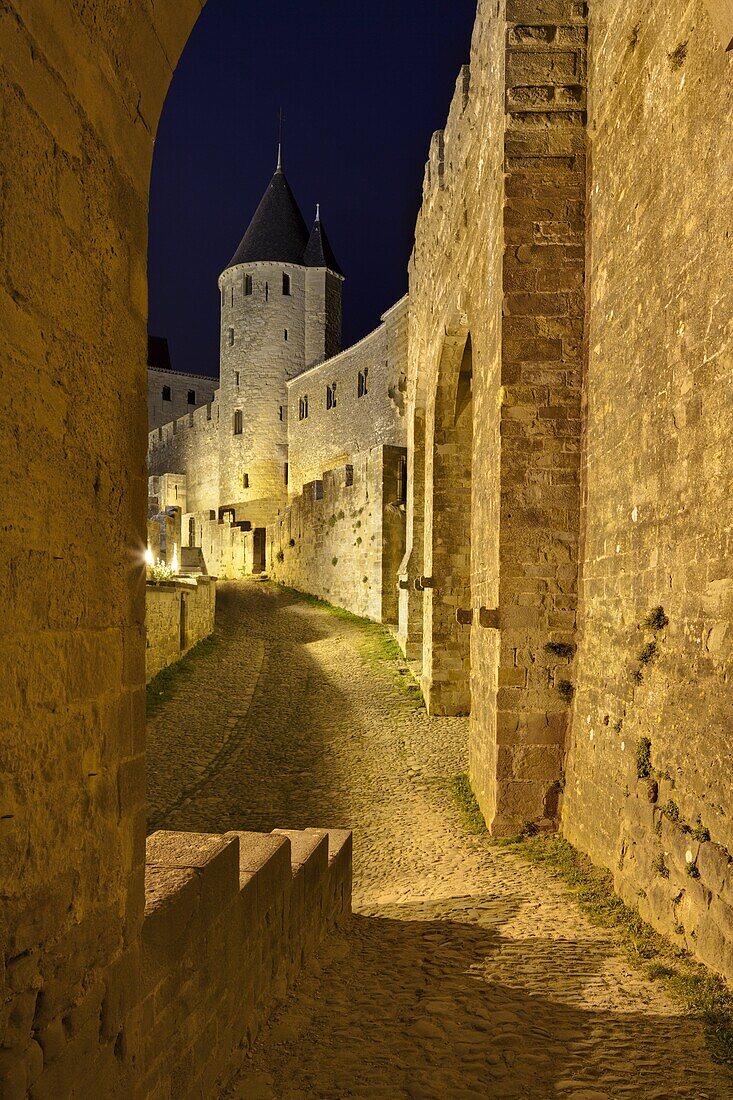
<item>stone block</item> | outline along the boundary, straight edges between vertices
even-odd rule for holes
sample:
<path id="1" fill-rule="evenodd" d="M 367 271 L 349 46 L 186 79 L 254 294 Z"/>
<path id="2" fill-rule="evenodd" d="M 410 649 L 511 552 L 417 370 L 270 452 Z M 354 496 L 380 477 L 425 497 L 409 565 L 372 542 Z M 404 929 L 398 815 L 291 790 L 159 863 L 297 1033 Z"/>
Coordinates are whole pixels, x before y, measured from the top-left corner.
<path id="1" fill-rule="evenodd" d="M 239 866 L 240 888 L 244 888 L 249 881 L 248 875 L 255 875 L 256 881 L 258 911 L 261 917 L 274 907 L 282 903 L 289 889 L 292 877 L 290 843 L 289 838 L 283 834 L 264 834 L 244 832 L 225 833 L 226 837 L 235 836 L 239 839 Z"/>

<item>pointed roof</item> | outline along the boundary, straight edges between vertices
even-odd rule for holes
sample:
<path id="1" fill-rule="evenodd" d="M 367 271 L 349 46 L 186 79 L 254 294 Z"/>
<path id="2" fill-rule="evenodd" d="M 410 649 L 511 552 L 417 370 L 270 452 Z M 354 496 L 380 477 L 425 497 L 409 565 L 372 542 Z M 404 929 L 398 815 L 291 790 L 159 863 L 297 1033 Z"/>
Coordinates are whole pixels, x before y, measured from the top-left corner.
<path id="1" fill-rule="evenodd" d="M 236 251 L 226 268 L 245 263 L 267 261 L 301 264 L 308 239 L 307 227 L 294 195 L 287 181 L 279 161 L 278 166 Z"/>
<path id="2" fill-rule="evenodd" d="M 344 275 L 336 260 L 320 216 L 320 207 L 317 207 L 316 218 L 304 253 L 303 262 L 305 266 L 314 267 L 325 267 L 340 275 Z"/>

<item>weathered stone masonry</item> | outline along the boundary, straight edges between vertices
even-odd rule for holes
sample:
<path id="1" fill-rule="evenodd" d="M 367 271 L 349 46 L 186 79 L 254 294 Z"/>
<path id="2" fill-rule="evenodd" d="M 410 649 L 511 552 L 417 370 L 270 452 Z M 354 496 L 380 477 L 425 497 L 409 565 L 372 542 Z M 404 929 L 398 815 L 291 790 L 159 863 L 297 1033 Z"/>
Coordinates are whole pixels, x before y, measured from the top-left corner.
<path id="1" fill-rule="evenodd" d="M 563 827 L 570 839 L 614 871 L 618 889 L 647 919 L 719 970 L 733 976 L 733 839 L 730 768 L 733 751 L 733 703 L 730 686 L 733 656 L 733 504 L 733 356 L 731 350 L 733 243 L 729 225 L 733 200 L 733 55 L 725 53 L 704 4 L 669 0 L 632 12 L 605 0 L 590 6 L 589 186 L 587 379 L 584 417 L 583 542 L 579 648 L 573 677 L 576 683 Z M 637 750 L 650 742 L 651 781 L 637 778 Z"/>
<path id="2" fill-rule="evenodd" d="M 170 581 L 157 584 L 149 583 L 146 588 L 146 677 L 148 681 L 164 668 L 178 660 L 193 646 L 213 632 L 216 600 L 216 579 L 202 576 L 185 581 Z"/>
<path id="3" fill-rule="evenodd" d="M 467 664 L 471 675 L 471 778 L 493 831 L 514 831 L 526 821 L 560 822 L 568 837 L 616 873 L 617 888 L 648 917 L 718 969 L 731 974 L 729 727 L 730 606 L 731 248 L 724 212 L 731 208 L 731 147 L 724 135 L 733 112 L 728 36 L 717 8 L 720 42 L 703 4 L 660 3 L 637 13 L 603 0 L 590 5 L 590 74 L 586 82 L 586 7 L 578 2 L 511 0 L 504 6 L 479 5 L 470 68 L 460 75 L 446 130 L 433 138 L 410 273 L 407 549 L 400 576 L 400 637 L 407 652 L 422 653 L 425 695 L 434 710 L 463 708 Z M 465 512 L 455 491 L 463 483 L 449 404 L 458 395 L 460 346 L 471 337 L 472 361 L 471 606 L 459 607 L 465 569 L 459 558 Z M 460 614 L 471 641 L 468 663 L 449 615 L 435 619 L 440 600 Z M 588 363 L 581 408 L 583 356 Z"/>
<path id="4" fill-rule="evenodd" d="M 650 920 L 731 977 L 733 914 L 730 766 L 731 482 L 731 209 L 733 84 L 724 9 L 696 0 L 659 0 L 634 10 L 613 0 L 590 2 L 589 122 L 583 137 L 584 5 L 566 0 L 480 2 L 469 69 L 462 71 L 446 128 L 433 142 L 410 272 L 408 545 L 402 566 L 401 637 L 444 651 L 425 610 L 441 588 L 424 588 L 439 533 L 433 515 L 438 380 L 441 361 L 461 376 L 456 345 L 470 335 L 472 360 L 471 577 L 470 659 L 473 781 L 494 830 L 557 817 L 573 842 L 616 871 L 618 887 Z M 64 5 L 10 0 L 0 12 L 2 89 L 0 272 L 4 502 L 0 635 L 7 722 L 0 791 L 0 874 L 3 897 L 0 1081 L 6 1097 L 55 1097 L 73 1088 L 127 1097 L 140 1090 L 207 1089 L 243 1036 L 226 1026 L 212 1058 L 213 1004 L 232 992 L 232 951 L 247 930 L 227 848 L 225 882 L 172 850 L 147 873 L 149 914 L 145 922 L 144 665 L 146 222 L 153 135 L 173 68 L 202 4 L 196 0 Z M 161 865 L 179 915 L 191 904 L 201 938 L 184 950 L 168 931 L 151 954 Z M 577 420 L 583 257 L 586 372 L 582 421 Z M 217 943 L 226 972 L 197 967 L 195 990 L 180 979 Z M 562 747 L 570 717 L 564 803 L 560 806 Z M 554 688 L 560 678 L 575 686 L 570 709 Z M 578 647 L 573 657 L 546 653 L 546 643 Z M 583 233 L 583 149 L 590 159 Z M 463 584 L 466 548 L 457 554 Z M 465 651 L 455 669 L 465 679 Z"/>

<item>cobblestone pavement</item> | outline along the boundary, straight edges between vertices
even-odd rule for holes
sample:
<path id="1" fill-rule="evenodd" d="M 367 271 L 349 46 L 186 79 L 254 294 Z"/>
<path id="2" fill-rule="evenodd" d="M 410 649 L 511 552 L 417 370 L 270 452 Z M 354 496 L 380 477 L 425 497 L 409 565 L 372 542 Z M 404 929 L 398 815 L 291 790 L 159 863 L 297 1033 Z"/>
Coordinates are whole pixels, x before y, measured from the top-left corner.
<path id="1" fill-rule="evenodd" d="M 731 1098 L 733 1088 L 721 1069 L 710 1063 L 699 1023 L 683 1015 L 659 984 L 648 982 L 631 967 L 608 931 L 592 926 L 549 873 L 464 832 L 448 784 L 466 766 L 467 722 L 460 719 L 430 719 L 396 687 L 395 665 L 363 659 L 361 629 L 269 585 L 241 581 L 220 587 L 218 625 L 222 641 L 211 654 L 201 657 L 173 699 L 149 725 L 148 752 L 152 827 L 212 831 L 346 825 L 354 827 L 354 917 L 346 933 L 332 936 L 255 1046 L 231 1097 L 252 1100 L 288 1100 L 517 1098 L 579 1100 Z"/>

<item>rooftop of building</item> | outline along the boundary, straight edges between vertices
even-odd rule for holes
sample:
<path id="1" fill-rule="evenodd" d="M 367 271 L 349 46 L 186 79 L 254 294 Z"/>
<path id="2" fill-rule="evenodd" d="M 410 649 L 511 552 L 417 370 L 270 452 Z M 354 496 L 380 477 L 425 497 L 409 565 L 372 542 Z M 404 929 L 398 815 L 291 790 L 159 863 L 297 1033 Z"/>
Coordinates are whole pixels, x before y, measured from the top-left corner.
<path id="1" fill-rule="evenodd" d="M 233 257 L 228 264 L 226 270 L 246 263 L 267 262 L 289 263 L 309 267 L 325 267 L 339 275 L 344 275 L 336 260 L 318 211 L 313 228 L 309 235 L 306 223 L 279 160 L 276 170 Z"/>

